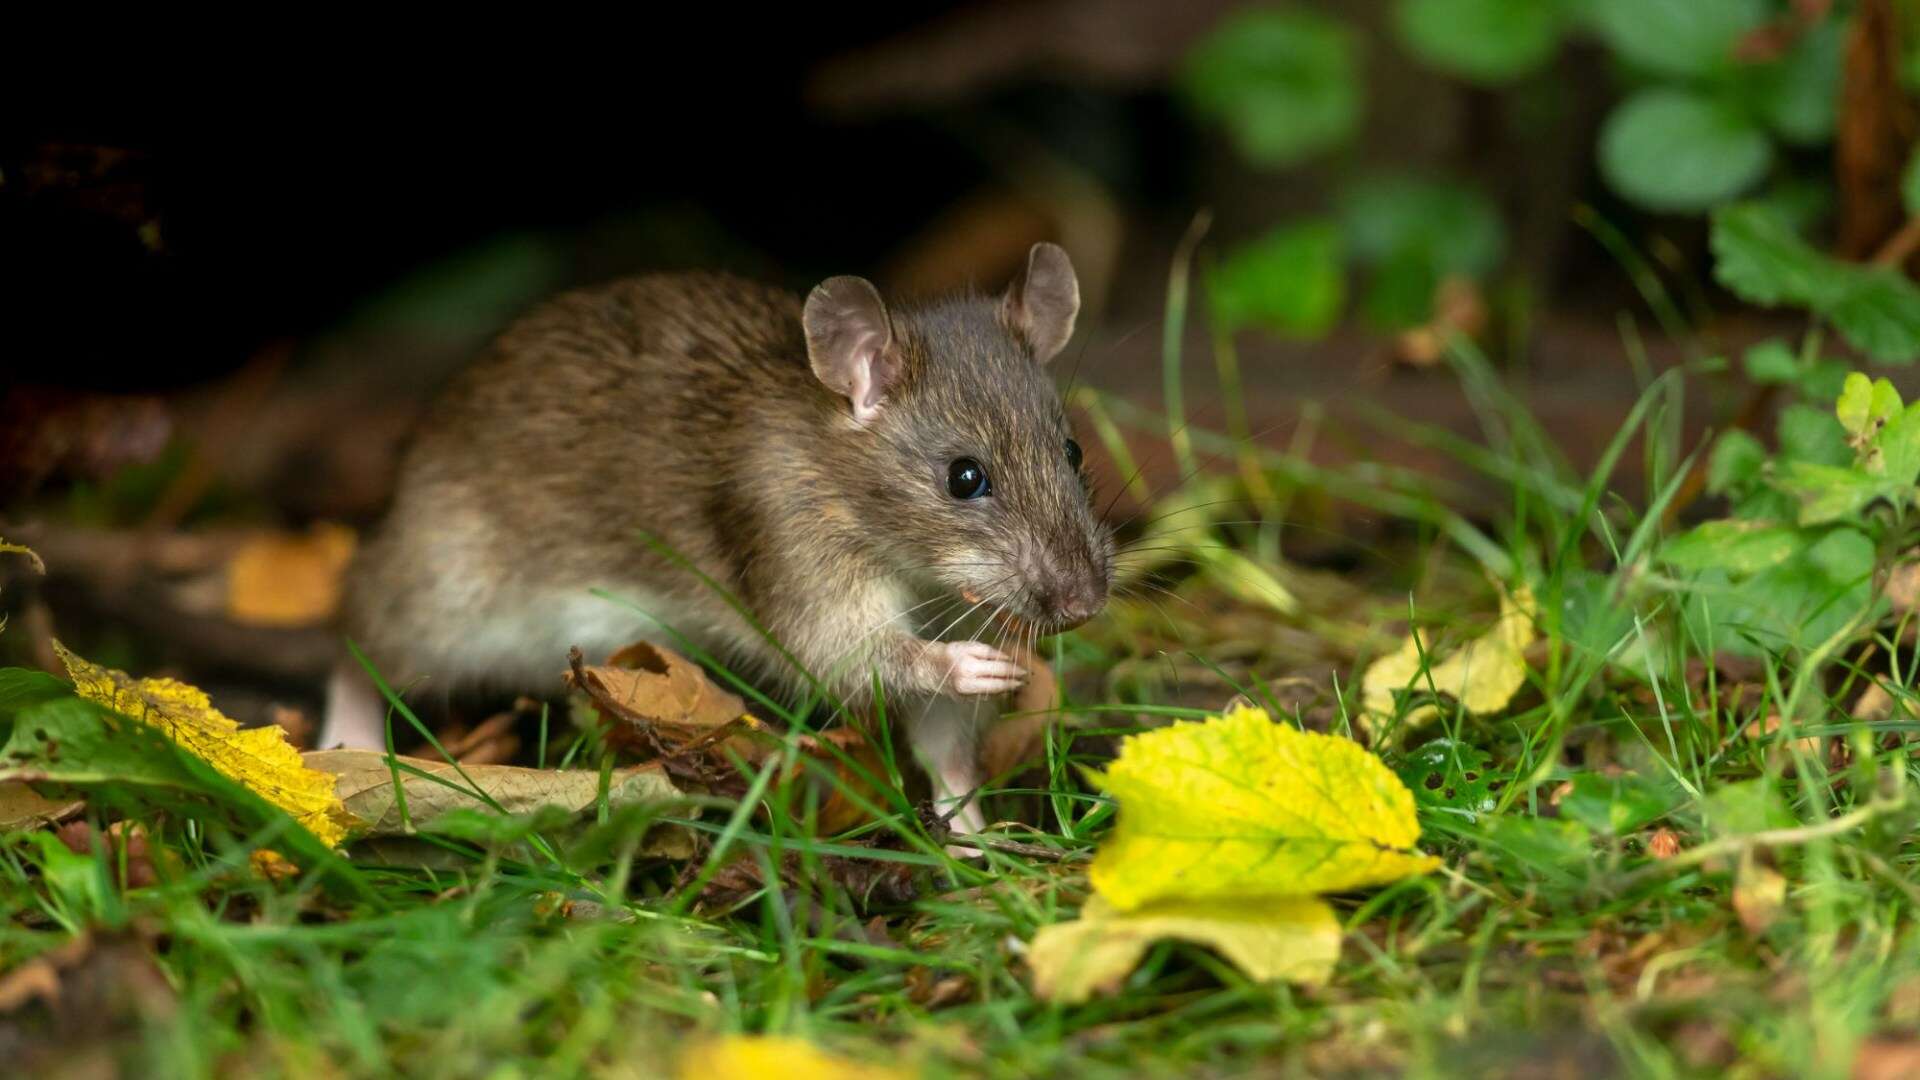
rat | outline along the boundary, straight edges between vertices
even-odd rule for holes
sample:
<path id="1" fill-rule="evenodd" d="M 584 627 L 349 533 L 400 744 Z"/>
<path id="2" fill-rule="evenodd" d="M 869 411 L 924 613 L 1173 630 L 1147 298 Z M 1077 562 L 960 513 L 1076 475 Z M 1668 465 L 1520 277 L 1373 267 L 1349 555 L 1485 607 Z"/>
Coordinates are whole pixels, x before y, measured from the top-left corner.
<path id="1" fill-rule="evenodd" d="M 957 832 L 985 828 L 977 803 L 979 730 L 1026 678 L 1030 651 L 1006 645 L 1075 628 L 1102 610 L 1113 580 L 1113 536 L 1093 510 L 1089 479 L 1049 366 L 1070 341 L 1079 309 L 1079 285 L 1065 250 L 1042 242 L 1006 291 L 893 306 L 863 277 L 830 277 L 804 297 L 724 273 L 646 275 L 561 295 L 519 319 L 431 405 L 402 460 L 392 505 L 350 564 L 341 605 L 344 632 L 394 687 L 418 681 L 519 692 L 548 687 L 572 645 L 598 656 L 637 640 L 693 646 L 795 702 L 821 691 L 858 710 L 879 703 L 901 727 Z M 385 703 L 357 660 L 335 667 L 320 746 L 384 747 Z"/>

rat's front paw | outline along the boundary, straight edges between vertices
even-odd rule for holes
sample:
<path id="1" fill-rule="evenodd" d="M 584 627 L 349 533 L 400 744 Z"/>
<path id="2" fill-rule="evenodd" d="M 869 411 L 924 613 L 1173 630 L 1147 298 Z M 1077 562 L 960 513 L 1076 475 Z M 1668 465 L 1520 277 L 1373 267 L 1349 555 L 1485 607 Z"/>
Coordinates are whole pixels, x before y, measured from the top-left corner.
<path id="1" fill-rule="evenodd" d="M 1029 674 L 1007 654 L 987 644 L 973 641 L 959 641 L 937 644 L 945 670 L 942 680 L 951 691 L 964 695 L 988 695 L 1012 692 L 1023 686 Z"/>

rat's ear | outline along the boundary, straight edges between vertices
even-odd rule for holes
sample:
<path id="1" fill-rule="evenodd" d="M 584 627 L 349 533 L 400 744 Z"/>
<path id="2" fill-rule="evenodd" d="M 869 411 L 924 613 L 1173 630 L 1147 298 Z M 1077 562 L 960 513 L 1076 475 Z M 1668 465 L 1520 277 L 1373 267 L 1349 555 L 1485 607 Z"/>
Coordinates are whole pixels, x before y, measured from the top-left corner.
<path id="1" fill-rule="evenodd" d="M 857 276 L 836 276 L 821 283 L 808 295 L 803 312 L 803 324 L 810 364 L 817 378 L 828 388 L 848 398 L 856 421 L 864 426 L 875 418 L 886 395 L 902 371 L 886 307 L 873 284 Z"/>
<path id="2" fill-rule="evenodd" d="M 1008 321 L 1025 336 L 1038 362 L 1045 363 L 1057 356 L 1072 336 L 1080 302 L 1077 278 L 1066 252 L 1058 245 L 1042 242 L 1032 246 L 1025 271 L 1008 287 L 1003 303 Z"/>

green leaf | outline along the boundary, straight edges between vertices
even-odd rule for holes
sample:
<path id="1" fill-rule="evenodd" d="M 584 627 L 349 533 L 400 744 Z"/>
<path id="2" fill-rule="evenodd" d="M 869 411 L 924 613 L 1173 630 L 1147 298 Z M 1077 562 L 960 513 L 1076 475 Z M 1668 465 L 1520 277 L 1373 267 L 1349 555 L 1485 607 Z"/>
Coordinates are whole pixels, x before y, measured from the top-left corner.
<path id="1" fill-rule="evenodd" d="M 1350 140 L 1358 126 L 1362 93 L 1355 35 L 1343 22 L 1305 10 L 1254 9 L 1227 18 L 1190 51 L 1179 77 L 1179 89 L 1197 112 L 1223 125 L 1243 155 L 1258 166 L 1286 168 Z"/>
<path id="2" fill-rule="evenodd" d="M 1764 384 L 1791 383 L 1801 374 L 1797 353 L 1783 340 L 1777 337 L 1768 339 L 1749 348 L 1743 355 L 1743 365 L 1747 375 L 1754 382 Z"/>
<path id="3" fill-rule="evenodd" d="M 1783 828 L 1791 828 L 1799 823 L 1784 803 L 1771 781 L 1764 777 L 1720 786 L 1708 794 L 1703 806 L 1708 827 L 1716 835 L 1743 835 Z"/>
<path id="4" fill-rule="evenodd" d="M 1395 772 L 1412 792 L 1417 804 L 1432 811 L 1459 816 L 1470 822 L 1494 809 L 1497 775 L 1487 767 L 1491 757 L 1486 750 L 1443 737 L 1431 740 L 1412 750 L 1401 761 Z"/>
<path id="5" fill-rule="evenodd" d="M 1735 575 L 1750 574 L 1785 561 L 1801 548 L 1803 541 L 1802 531 L 1794 526 L 1772 523 L 1730 519 L 1707 522 L 1666 542 L 1659 551 L 1661 559 L 1683 570 L 1723 569 Z"/>
<path id="6" fill-rule="evenodd" d="M 1630 834 L 1664 815 L 1679 802 L 1676 794 L 1634 774 L 1607 776 L 1594 773 L 1582 773 L 1572 778 L 1570 790 L 1561 798 L 1559 807 L 1562 817 L 1579 822 L 1595 833 L 1619 836 Z"/>
<path id="7" fill-rule="evenodd" d="M 1815 251 L 1763 203 L 1741 203 L 1714 211 L 1711 238 L 1717 280 L 1745 300 L 1765 306 L 1788 304 L 1804 306 L 1829 320 L 1847 341 L 1879 362 L 1910 364 L 1920 353 L 1920 288 L 1891 269 L 1846 263 Z"/>
<path id="8" fill-rule="evenodd" d="M 1782 490 L 1795 497 L 1799 505 L 1798 522 L 1803 525 L 1821 524 L 1854 517 L 1875 500 L 1889 494 L 1886 482 L 1850 466 L 1835 466 L 1796 461 L 1784 462 L 1777 482 Z"/>
<path id="9" fill-rule="evenodd" d="M 42 671 L 19 668 L 0 668 L 0 718 L 4 718 L 16 712 L 44 702 L 75 695 L 70 683 Z"/>
<path id="10" fill-rule="evenodd" d="M 1511 81 L 1540 67 L 1552 54 L 1559 42 L 1562 20 L 1561 5 L 1555 0 L 1399 0 L 1395 10 L 1395 28 L 1404 47 L 1435 68 L 1481 83 L 1498 84 Z"/>
<path id="11" fill-rule="evenodd" d="M 1845 287 L 1823 312 L 1846 340 L 1868 356 L 1883 363 L 1908 364 L 1920 357 L 1920 291 L 1911 280 L 1888 268 L 1857 266 L 1835 262 L 1846 271 Z"/>
<path id="12" fill-rule="evenodd" d="M 1761 71 L 1762 90 L 1758 98 L 1770 126 L 1787 142 L 1803 146 L 1817 146 L 1831 139 L 1838 111 L 1838 99 L 1841 73 L 1843 20 L 1829 17 L 1806 30 L 1785 57 Z"/>
<path id="13" fill-rule="evenodd" d="M 1399 330 L 1423 324 L 1431 320 L 1438 277 L 1428 253 L 1421 251 L 1407 251 L 1388 259 L 1373 271 L 1367 292 L 1361 304 L 1362 315 L 1375 327 L 1390 330 Z"/>
<path id="14" fill-rule="evenodd" d="M 1846 442 L 1846 434 L 1831 410 L 1795 402 L 1782 410 L 1776 426 L 1781 459 L 1831 465 L 1850 465 L 1855 455 Z"/>
<path id="15" fill-rule="evenodd" d="M 1758 478 L 1766 460 L 1766 451 L 1760 442 L 1748 433 L 1735 429 L 1724 433 L 1716 443 L 1709 461 L 1707 477 L 1707 488 L 1710 494 L 1721 495 L 1750 483 Z"/>
<path id="16" fill-rule="evenodd" d="M 1585 12 L 1604 40 L 1629 64 L 1666 76 L 1701 76 L 1731 62 L 1733 47 L 1739 37 L 1760 24 L 1769 14 L 1764 0 L 1589 0 Z"/>
<path id="17" fill-rule="evenodd" d="M 1486 848 L 1523 871 L 1563 878 L 1569 875 L 1581 876 L 1593 857 L 1591 831 L 1580 821 L 1546 819 L 1529 816 L 1503 816 L 1486 820 Z"/>
<path id="18" fill-rule="evenodd" d="M 1911 487 L 1920 477 L 1920 402 L 1916 402 L 1892 417 L 1881 429 L 1875 440 L 1875 448 L 1879 454 L 1883 475 L 1890 484 Z"/>
<path id="19" fill-rule="evenodd" d="M 1346 280 L 1341 233 L 1331 221 L 1312 221 L 1280 227 L 1259 240 L 1234 250 L 1216 267 L 1207 284 L 1214 316 L 1224 327 L 1258 326 L 1291 336 L 1312 337 L 1322 335 L 1337 322 L 1345 301 Z"/>
<path id="20" fill-rule="evenodd" d="M 1836 584 L 1853 584 L 1865 581 L 1873 572 L 1876 560 L 1876 549 L 1871 539 L 1857 529 L 1842 527 L 1831 530 L 1807 550 L 1808 560 Z"/>
<path id="21" fill-rule="evenodd" d="M 1722 208 L 1713 213 L 1710 242 L 1715 258 L 1715 279 L 1748 302 L 1768 306 L 1788 303 L 1820 308 L 1830 302 L 1835 291 L 1830 279 L 1837 264 L 1805 244 L 1769 206 L 1749 202 Z"/>
<path id="22" fill-rule="evenodd" d="M 0 750 L 0 783 L 18 779 L 90 790 L 95 800 L 185 807 L 199 820 L 224 822 L 238 832 L 253 832 L 269 825 L 285 823 L 273 842 L 280 850 L 304 863 L 329 858 L 329 849 L 282 811 L 170 741 L 155 728 L 68 693 L 18 710 L 8 742 Z"/>
<path id="23" fill-rule="evenodd" d="M 1482 276 L 1497 268 L 1504 254 L 1506 236 L 1499 210 L 1482 190 L 1471 185 L 1398 174 L 1379 174 L 1346 184 L 1339 201 L 1340 220 L 1355 258 L 1381 264 L 1413 254 L 1428 261 L 1437 275 L 1448 273 Z"/>
<path id="24" fill-rule="evenodd" d="M 1872 380 L 1862 373 L 1855 372 L 1848 375 L 1836 404 L 1835 414 L 1842 426 L 1855 441 L 1863 443 L 1876 437 L 1886 422 L 1901 412 L 1903 404 L 1897 391 L 1888 379 Z"/>
<path id="25" fill-rule="evenodd" d="M 1751 187 L 1764 176 L 1773 156 L 1769 139 L 1750 119 L 1723 105 L 1685 90 L 1657 88 L 1640 91 L 1615 109 L 1603 124 L 1599 142 L 1599 161 L 1603 175 L 1619 194 L 1643 206 L 1660 211 L 1702 211 Z"/>

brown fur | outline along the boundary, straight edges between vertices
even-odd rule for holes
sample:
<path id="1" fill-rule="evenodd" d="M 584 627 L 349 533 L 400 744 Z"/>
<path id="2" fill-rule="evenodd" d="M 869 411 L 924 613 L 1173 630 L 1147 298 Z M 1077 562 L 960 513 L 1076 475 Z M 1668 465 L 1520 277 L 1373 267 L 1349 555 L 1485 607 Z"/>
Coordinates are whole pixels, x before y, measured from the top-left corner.
<path id="1" fill-rule="evenodd" d="M 1112 543 L 1091 512 L 1084 482 L 1064 461 L 1067 420 L 1045 367 L 1035 361 L 1014 303 L 969 296 L 891 314 L 900 372 L 876 421 L 862 428 L 810 369 L 797 296 L 721 274 L 640 277 L 562 296 L 515 323 L 433 408 L 404 461 L 390 518 L 371 536 L 348 577 L 345 630 L 396 683 L 420 678 L 536 690 L 551 685 L 569 643 L 605 649 L 621 643 L 630 614 L 588 590 L 632 596 L 699 648 L 797 691 L 806 680 L 701 578 L 645 540 L 650 535 L 738 599 L 801 664 L 848 698 L 863 697 L 874 669 L 891 691 L 937 694 L 936 672 L 920 662 L 925 642 L 965 606 L 953 602 L 962 589 L 989 596 L 1036 628 L 1046 628 L 1061 596 L 1108 588 Z M 965 503 L 946 494 L 947 463 L 960 455 L 987 463 L 995 494 Z"/>

